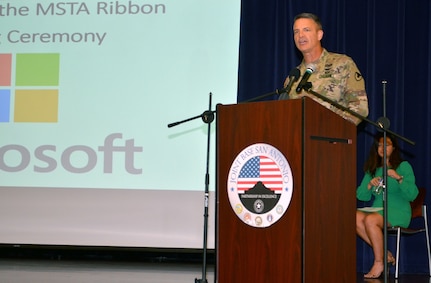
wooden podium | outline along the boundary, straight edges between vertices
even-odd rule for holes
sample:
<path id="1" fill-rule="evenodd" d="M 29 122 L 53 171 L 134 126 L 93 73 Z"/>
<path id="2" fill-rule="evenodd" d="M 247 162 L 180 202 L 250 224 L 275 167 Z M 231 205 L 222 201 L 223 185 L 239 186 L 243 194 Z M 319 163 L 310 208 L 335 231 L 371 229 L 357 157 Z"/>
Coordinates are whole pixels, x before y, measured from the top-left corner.
<path id="1" fill-rule="evenodd" d="M 267 283 L 292 283 L 343 282 L 350 283 L 356 281 L 356 234 L 355 229 L 356 193 L 356 126 L 309 98 L 293 100 L 258 102 L 243 104 L 217 106 L 216 163 L 216 260 L 215 278 L 218 283 Z M 289 206 L 279 220 L 265 228 L 252 226 L 240 219 L 230 203 L 228 181 L 229 176 L 234 160 L 243 149 L 258 143 L 269 144 L 278 149 L 285 157 L 290 165 L 293 178 L 293 191 Z"/>

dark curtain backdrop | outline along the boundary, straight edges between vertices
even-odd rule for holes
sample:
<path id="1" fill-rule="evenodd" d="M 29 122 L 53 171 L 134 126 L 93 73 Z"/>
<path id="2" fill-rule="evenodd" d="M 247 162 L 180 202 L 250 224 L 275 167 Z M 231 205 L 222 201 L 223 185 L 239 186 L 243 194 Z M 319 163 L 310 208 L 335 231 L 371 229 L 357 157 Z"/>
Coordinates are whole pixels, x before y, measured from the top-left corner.
<path id="1" fill-rule="evenodd" d="M 387 80 L 386 95 L 386 114 L 390 121 L 390 130 L 415 142 L 415 146 L 401 141 L 404 158 L 410 161 L 414 169 L 418 186 L 426 187 L 428 191 L 426 201 L 431 209 L 431 158 L 429 142 L 431 138 L 431 79 L 431 0 L 296 0 L 243 0 L 241 11 L 241 28 L 239 70 L 238 102 L 272 92 L 282 87 L 283 82 L 290 70 L 300 63 L 301 57 L 293 42 L 292 23 L 295 15 L 302 12 L 311 12 L 317 14 L 322 20 L 324 31 L 323 46 L 330 51 L 347 54 L 353 58 L 365 78 L 370 110 L 369 119 L 375 121 L 384 114 L 382 81 Z M 409 237 L 401 249 L 401 273 L 428 273 L 425 243 L 421 235 Z M 376 131 L 374 126 L 362 122 L 358 127 L 357 168 L 357 176 L 352 176 L 359 183 L 363 176 L 362 166 L 368 154 L 373 135 Z M 357 267 L 359 272 L 366 272 L 370 267 L 373 259 L 371 250 L 358 239 L 357 244 Z M 392 251 L 395 243 L 391 238 L 388 242 L 388 246 Z M 272 96 L 264 100 L 277 99 Z M 354 190 L 357 188 L 346 188 L 346 190 Z M 338 172 L 333 172 L 335 179 Z M 358 205 L 367 205 L 359 202 Z"/>

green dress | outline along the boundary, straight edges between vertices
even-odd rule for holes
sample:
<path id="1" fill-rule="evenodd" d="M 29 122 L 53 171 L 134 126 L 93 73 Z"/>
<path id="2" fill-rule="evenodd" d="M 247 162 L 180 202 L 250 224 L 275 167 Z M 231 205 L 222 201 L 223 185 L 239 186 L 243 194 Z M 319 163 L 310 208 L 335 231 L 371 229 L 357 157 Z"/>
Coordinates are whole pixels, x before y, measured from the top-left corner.
<path id="1" fill-rule="evenodd" d="M 387 187 L 387 209 L 388 221 L 391 226 L 395 226 L 408 227 L 411 219 L 411 209 L 410 202 L 416 198 L 418 194 L 418 189 L 415 183 L 415 176 L 411 165 L 407 161 L 403 161 L 395 171 L 404 178 L 400 184 L 396 179 L 387 176 Z M 368 191 L 368 185 L 371 179 L 378 176 L 382 177 L 382 167 L 376 169 L 375 176 L 372 176 L 368 171 L 364 176 L 361 183 L 356 192 L 357 199 L 364 201 L 369 201 L 374 196 L 372 207 L 380 208 L 383 207 L 383 192 L 379 194 L 374 193 L 372 188 Z M 383 215 L 383 210 L 377 212 Z"/>

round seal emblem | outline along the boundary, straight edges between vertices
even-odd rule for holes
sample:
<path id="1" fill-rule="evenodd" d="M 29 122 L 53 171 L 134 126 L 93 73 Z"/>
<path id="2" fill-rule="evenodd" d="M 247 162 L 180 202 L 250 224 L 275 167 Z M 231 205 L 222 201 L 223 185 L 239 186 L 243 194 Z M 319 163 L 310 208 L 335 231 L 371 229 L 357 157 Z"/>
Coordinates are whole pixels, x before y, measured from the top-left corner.
<path id="1" fill-rule="evenodd" d="M 293 182 L 292 171 L 288 162 L 284 155 L 276 148 L 271 145 L 263 143 L 258 143 L 249 146 L 241 151 L 236 157 L 230 168 L 227 184 L 229 201 L 234 212 L 241 220 L 248 225 L 255 227 L 262 228 L 268 227 L 277 222 L 287 210 L 291 201 L 293 190 Z"/>

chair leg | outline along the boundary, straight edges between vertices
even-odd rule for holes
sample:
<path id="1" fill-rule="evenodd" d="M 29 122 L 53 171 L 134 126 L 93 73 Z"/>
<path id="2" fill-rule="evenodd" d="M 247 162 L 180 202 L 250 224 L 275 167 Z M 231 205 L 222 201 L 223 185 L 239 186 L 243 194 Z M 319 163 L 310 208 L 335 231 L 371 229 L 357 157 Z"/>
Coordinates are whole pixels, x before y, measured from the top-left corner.
<path id="1" fill-rule="evenodd" d="M 428 221 L 427 218 L 427 210 L 425 205 L 422 207 L 423 211 L 424 221 L 425 231 L 426 237 L 427 249 L 428 255 L 427 253 L 428 258 L 429 270 L 429 274 L 431 277 L 431 251 L 429 239 Z"/>
<path id="2" fill-rule="evenodd" d="M 398 279 L 399 271 L 399 261 L 400 247 L 401 229 L 399 226 L 397 229 L 397 235 L 396 252 L 396 261 L 395 274 L 395 278 Z"/>

